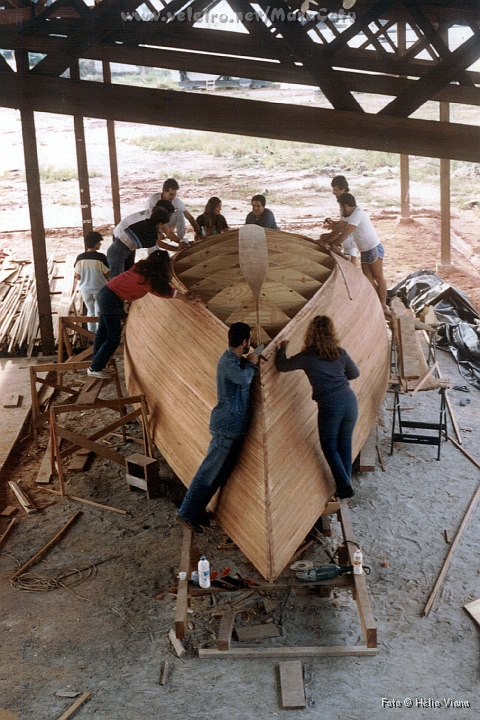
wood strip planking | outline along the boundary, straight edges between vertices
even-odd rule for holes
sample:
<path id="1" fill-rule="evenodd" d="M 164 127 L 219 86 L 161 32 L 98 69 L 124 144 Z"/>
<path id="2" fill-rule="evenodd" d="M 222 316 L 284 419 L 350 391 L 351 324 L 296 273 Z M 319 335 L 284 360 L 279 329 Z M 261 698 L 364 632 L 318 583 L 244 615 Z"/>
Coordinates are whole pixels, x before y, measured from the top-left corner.
<path id="1" fill-rule="evenodd" d="M 353 300 L 349 300 L 345 284 L 333 259 L 321 251 L 312 240 L 286 233 L 266 230 L 269 252 L 302 255 L 330 273 L 318 291 L 278 333 L 261 354 L 267 358 L 253 382 L 251 397 L 252 421 L 239 460 L 215 505 L 216 521 L 267 580 L 275 579 L 300 545 L 332 496 L 334 483 L 320 448 L 317 425 L 317 406 L 311 399 L 311 388 L 303 372 L 280 374 L 275 369 L 276 346 L 281 339 L 291 339 L 291 354 L 299 351 L 310 319 L 317 314 L 332 312 L 342 344 L 361 368 L 361 377 L 351 383 L 358 400 L 360 412 L 353 440 L 354 454 L 358 454 L 375 420 L 388 381 L 388 342 L 384 318 L 374 290 L 358 268 L 340 258 Z M 155 443 L 179 478 L 188 486 L 207 450 L 210 440 L 208 429 L 210 412 L 216 403 L 216 362 L 227 346 L 227 327 L 206 308 L 147 296 L 132 304 L 127 324 L 125 355 L 128 392 L 144 392 L 149 403 Z M 216 247 L 229 251 L 223 254 L 232 269 L 232 230 L 227 244 L 223 235 L 179 254 L 173 269 L 199 266 L 195 255 L 201 252 L 204 260 L 215 256 Z M 162 366 L 171 357 L 176 358 L 167 375 Z M 179 347 L 175 340 L 180 326 L 184 342 Z"/>
<path id="2" fill-rule="evenodd" d="M 280 685 L 281 689 L 282 704 L 283 708 L 306 708 L 306 702 L 303 675 L 303 667 L 301 661 L 293 661 L 281 662 L 279 665 Z"/>

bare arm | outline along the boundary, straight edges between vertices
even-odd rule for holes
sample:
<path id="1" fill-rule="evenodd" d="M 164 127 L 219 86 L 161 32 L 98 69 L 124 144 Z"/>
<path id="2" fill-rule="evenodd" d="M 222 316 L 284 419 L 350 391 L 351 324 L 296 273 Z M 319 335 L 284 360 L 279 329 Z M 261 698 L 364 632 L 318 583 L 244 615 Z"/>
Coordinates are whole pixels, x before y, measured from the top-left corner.
<path id="1" fill-rule="evenodd" d="M 186 210 L 184 210 L 184 215 L 192 227 L 195 232 L 199 235 L 201 235 L 201 230 L 198 224 L 191 214 Z"/>

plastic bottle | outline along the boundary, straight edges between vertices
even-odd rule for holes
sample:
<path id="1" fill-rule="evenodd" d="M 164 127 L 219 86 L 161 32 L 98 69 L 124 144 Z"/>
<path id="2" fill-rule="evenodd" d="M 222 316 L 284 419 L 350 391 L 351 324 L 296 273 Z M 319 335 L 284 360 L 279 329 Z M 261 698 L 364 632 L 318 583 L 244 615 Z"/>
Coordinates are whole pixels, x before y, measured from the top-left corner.
<path id="1" fill-rule="evenodd" d="M 199 575 L 198 571 L 195 570 L 191 572 L 191 580 L 195 585 L 199 585 Z"/>
<path id="2" fill-rule="evenodd" d="M 354 574 L 358 574 L 358 575 L 362 574 L 363 570 L 363 556 L 361 548 L 357 547 L 354 553 L 353 560 Z"/>
<path id="3" fill-rule="evenodd" d="M 200 587 L 205 589 L 210 587 L 210 565 L 208 561 L 205 556 L 202 556 L 198 562 L 199 584 Z"/>

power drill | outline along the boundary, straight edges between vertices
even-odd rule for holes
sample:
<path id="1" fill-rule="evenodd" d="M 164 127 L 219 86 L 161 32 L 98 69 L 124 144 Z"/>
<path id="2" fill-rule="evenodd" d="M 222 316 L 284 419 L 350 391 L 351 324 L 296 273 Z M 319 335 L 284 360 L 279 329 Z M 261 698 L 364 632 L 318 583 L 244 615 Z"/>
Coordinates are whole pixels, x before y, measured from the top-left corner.
<path id="1" fill-rule="evenodd" d="M 311 561 L 300 561 L 291 565 L 290 569 L 296 572 L 297 577 L 299 580 L 312 582 L 319 582 L 333 579 L 347 573 L 353 572 L 353 566 L 351 565 L 341 567 L 333 563 L 322 566 L 315 566 Z"/>

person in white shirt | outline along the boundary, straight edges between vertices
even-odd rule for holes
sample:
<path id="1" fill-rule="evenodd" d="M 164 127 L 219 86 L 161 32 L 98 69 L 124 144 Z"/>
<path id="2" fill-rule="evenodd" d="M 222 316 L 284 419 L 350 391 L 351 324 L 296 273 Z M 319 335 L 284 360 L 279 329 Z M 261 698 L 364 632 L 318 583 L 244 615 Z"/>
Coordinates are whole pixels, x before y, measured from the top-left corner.
<path id="1" fill-rule="evenodd" d="M 135 253 L 138 248 L 145 247 L 151 252 L 159 248 L 170 250 L 181 250 L 189 244 L 182 243 L 168 225 L 169 221 L 174 210 L 173 205 L 167 201 L 161 201 L 161 205 L 155 206 L 153 210 L 146 210 L 134 213 L 121 220 L 114 230 L 112 243 L 107 251 L 107 255 L 111 279 L 131 268 L 135 261 Z M 165 238 L 169 240 L 177 247 L 164 243 Z M 153 217 L 155 222 L 150 222 Z"/>
<path id="2" fill-rule="evenodd" d="M 161 192 L 153 194 L 146 203 L 146 211 L 151 211 L 157 204 L 161 200 L 167 200 L 173 204 L 175 211 L 172 215 L 168 224 L 169 228 L 176 231 L 174 232 L 180 240 L 183 240 L 185 233 L 185 219 L 187 219 L 196 234 L 201 236 L 201 230 L 193 216 L 188 212 L 184 203 L 176 196 L 179 189 L 179 183 L 173 178 L 168 178 L 164 183 Z"/>
<path id="3" fill-rule="evenodd" d="M 348 182 L 344 175 L 338 175 L 333 178 L 331 182 L 332 191 L 337 201 L 341 194 L 345 193 L 349 193 L 349 187 Z M 351 235 L 342 242 L 341 246 L 345 254 L 355 266 L 357 263 L 357 258 L 358 250 L 355 242 Z M 340 222 L 342 230 L 346 225 L 343 220 L 335 221 L 330 218 L 326 218 L 324 222 L 324 227 L 329 230 L 334 230 Z"/>
<path id="4" fill-rule="evenodd" d="M 379 297 L 383 310 L 388 311 L 386 304 L 386 296 L 387 292 L 386 283 L 383 273 L 383 267 L 384 249 L 369 218 L 361 208 L 357 207 L 355 198 L 350 193 L 344 193 L 339 196 L 338 201 L 340 206 L 343 223 L 338 225 L 329 235 L 324 234 L 318 242 L 325 246 L 337 246 L 343 243 L 347 237 L 352 236 L 360 252 L 362 271 L 374 287 Z"/>
<path id="5" fill-rule="evenodd" d="M 77 256 L 74 267 L 75 271 L 75 277 L 79 283 L 78 286 L 81 292 L 83 300 L 87 309 L 87 316 L 91 317 L 99 315 L 99 308 L 97 298 L 99 292 L 106 285 L 110 278 L 109 269 L 107 258 L 104 254 L 99 252 L 103 237 L 99 232 L 91 231 L 85 236 L 85 244 L 86 250 Z M 95 333 L 98 327 L 98 323 L 90 321 L 87 325 L 88 330 Z"/>

